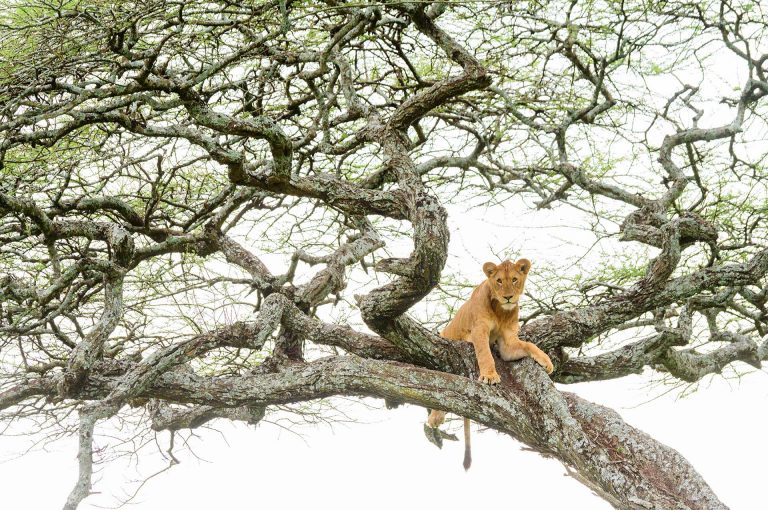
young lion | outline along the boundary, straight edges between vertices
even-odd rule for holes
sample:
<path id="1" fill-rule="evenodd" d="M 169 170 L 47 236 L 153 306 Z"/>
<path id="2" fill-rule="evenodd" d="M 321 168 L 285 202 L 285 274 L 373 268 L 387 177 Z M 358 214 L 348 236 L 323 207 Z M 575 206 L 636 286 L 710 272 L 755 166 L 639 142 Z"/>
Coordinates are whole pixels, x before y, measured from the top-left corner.
<path id="1" fill-rule="evenodd" d="M 480 373 L 479 380 L 491 384 L 497 384 L 500 380 L 491 351 L 491 346 L 497 344 L 500 357 L 506 361 L 517 360 L 529 355 L 549 373 L 553 371 L 553 364 L 547 354 L 530 342 L 521 341 L 518 337 L 519 325 L 518 321 L 519 309 L 518 304 L 531 263 L 526 259 L 521 259 L 514 263 L 508 260 L 497 265 L 489 261 L 482 266 L 487 279 L 476 287 L 468 301 L 462 305 L 455 316 L 440 335 L 449 340 L 473 342 Z M 464 468 L 468 469 L 471 462 L 469 435 L 469 420 L 464 418 L 465 451 Z M 429 426 L 436 428 L 444 422 L 446 412 L 432 409 L 428 419 Z"/>

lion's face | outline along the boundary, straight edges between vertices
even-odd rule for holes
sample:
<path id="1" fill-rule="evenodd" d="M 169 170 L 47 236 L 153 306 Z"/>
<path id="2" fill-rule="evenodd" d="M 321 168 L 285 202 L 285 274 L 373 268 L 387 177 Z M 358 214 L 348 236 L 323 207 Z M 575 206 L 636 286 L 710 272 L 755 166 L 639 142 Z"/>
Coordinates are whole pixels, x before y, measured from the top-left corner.
<path id="1" fill-rule="evenodd" d="M 483 270 L 488 279 L 493 298 L 498 301 L 503 309 L 509 311 L 514 310 L 518 304 L 519 298 L 523 291 L 525 281 L 531 265 L 530 261 L 526 259 L 521 259 L 514 263 L 508 260 L 497 265 L 489 261 L 483 265 Z"/>

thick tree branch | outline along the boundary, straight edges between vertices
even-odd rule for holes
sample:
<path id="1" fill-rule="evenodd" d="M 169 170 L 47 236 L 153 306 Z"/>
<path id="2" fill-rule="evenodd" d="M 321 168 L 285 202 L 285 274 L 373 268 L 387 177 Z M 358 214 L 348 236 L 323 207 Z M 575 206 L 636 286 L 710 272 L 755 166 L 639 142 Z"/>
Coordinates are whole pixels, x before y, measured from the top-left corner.
<path id="1" fill-rule="evenodd" d="M 243 421 L 252 425 L 257 424 L 265 416 L 265 407 L 251 407 L 227 408 L 208 406 L 174 407 L 164 405 L 159 401 L 153 401 L 150 405 L 150 410 L 152 421 L 151 426 L 153 430 L 158 431 L 167 430 L 172 431 L 197 428 L 214 419 L 221 418 L 236 421 Z"/>
<path id="2" fill-rule="evenodd" d="M 59 387 L 60 394 L 64 397 L 74 397 L 79 391 L 80 387 L 85 381 L 93 365 L 103 356 L 105 343 L 117 326 L 123 312 L 123 275 L 120 274 L 104 278 L 104 307 L 100 319 L 70 354 L 67 369 Z"/>
<path id="3" fill-rule="evenodd" d="M 599 304 L 557 313 L 551 316 L 530 322 L 521 328 L 520 336 L 530 340 L 546 350 L 559 346 L 578 346 L 594 336 L 626 321 L 658 308 L 664 307 L 670 304 L 683 301 L 706 290 L 711 290 L 721 287 L 750 285 L 759 282 L 768 272 L 768 250 L 763 250 L 756 253 L 749 261 L 739 264 L 725 264 L 721 266 L 704 268 L 686 275 L 662 281 L 663 285 L 655 291 L 646 292 L 647 289 L 643 283 L 638 283 L 626 292 Z"/>
<path id="4" fill-rule="evenodd" d="M 508 364 L 499 363 L 503 379 L 502 386 L 493 387 L 459 376 L 401 364 L 344 356 L 286 366 L 276 373 L 220 378 L 201 377 L 187 372 L 166 372 L 144 391 L 141 397 L 210 406 L 259 408 L 266 405 L 304 401 L 335 395 L 352 395 L 394 399 L 427 407 L 446 409 L 513 436 L 535 450 L 554 456 L 578 471 L 580 477 L 602 496 L 619 508 L 662 508 L 711 510 L 724 507 L 701 478 L 677 453 L 627 425 L 614 413 L 576 397 L 558 392 L 541 369 L 531 360 Z M 116 382 L 113 377 L 92 377 L 85 392 L 92 397 L 111 393 Z M 671 470 L 666 467 L 668 462 L 678 463 L 678 469 Z"/>

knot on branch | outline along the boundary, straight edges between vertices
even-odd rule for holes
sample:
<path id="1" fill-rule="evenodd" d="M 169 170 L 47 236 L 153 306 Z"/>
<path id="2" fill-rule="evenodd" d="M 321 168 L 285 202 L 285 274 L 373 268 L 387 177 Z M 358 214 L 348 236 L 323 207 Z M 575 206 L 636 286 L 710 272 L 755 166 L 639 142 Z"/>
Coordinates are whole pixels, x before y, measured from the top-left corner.
<path id="1" fill-rule="evenodd" d="M 241 421 L 254 425 L 260 422 L 265 415 L 266 408 L 262 406 L 245 406 L 234 408 L 228 408 L 203 405 L 188 407 L 173 407 L 158 400 L 151 400 L 148 405 L 152 431 L 177 431 L 183 429 L 195 429 L 216 418 L 222 418 Z"/>
<path id="2" fill-rule="evenodd" d="M 83 370 L 69 370 L 64 373 L 62 379 L 60 380 L 57 388 L 58 396 L 63 399 L 76 397 L 80 389 L 85 383 L 87 372 Z"/>
<path id="3" fill-rule="evenodd" d="M 135 249 L 134 242 L 131 234 L 121 227 L 114 225 L 109 229 L 109 233 L 107 237 L 114 254 L 115 262 L 122 267 L 128 267 L 133 257 Z"/>
<path id="4" fill-rule="evenodd" d="M 111 261 L 123 268 L 130 267 L 135 251 L 135 246 L 132 234 L 120 225 L 112 223 L 68 220 L 57 219 L 54 223 L 49 234 L 51 239 L 64 239 L 72 237 L 84 237 L 88 239 L 97 240 L 105 242 L 111 251 L 110 256 Z"/>
<path id="5" fill-rule="evenodd" d="M 658 248 L 662 247 L 664 236 L 661 228 L 670 221 L 664 213 L 644 207 L 633 212 L 626 217 L 620 228 L 621 236 L 620 241 L 637 241 Z M 713 243 L 717 241 L 718 231 L 713 225 L 695 213 L 687 211 L 681 214 L 679 218 L 672 220 L 677 223 L 680 234 L 680 244 L 682 249 L 696 242 Z"/>
<path id="6" fill-rule="evenodd" d="M 378 261 L 373 268 L 377 271 L 384 272 L 410 278 L 414 277 L 414 270 L 410 259 L 396 258 L 387 258 Z"/>
<path id="7" fill-rule="evenodd" d="M 655 343 L 655 348 L 660 354 L 669 347 L 676 345 L 685 345 L 689 343 L 692 333 L 692 324 L 693 310 L 687 305 L 681 308 L 679 312 L 672 310 L 662 310 L 657 314 L 655 329 L 659 333 L 659 337 Z M 665 326 L 664 319 L 674 316 L 674 312 L 678 314 L 678 321 L 676 327 Z M 649 348 L 648 352 L 652 351 Z"/>

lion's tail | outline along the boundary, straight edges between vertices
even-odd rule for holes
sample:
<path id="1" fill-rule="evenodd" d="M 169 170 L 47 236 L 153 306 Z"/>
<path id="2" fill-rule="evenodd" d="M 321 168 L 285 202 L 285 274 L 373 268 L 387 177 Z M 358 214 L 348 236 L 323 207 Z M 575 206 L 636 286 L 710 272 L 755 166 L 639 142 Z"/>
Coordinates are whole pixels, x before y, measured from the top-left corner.
<path id="1" fill-rule="evenodd" d="M 472 461 L 471 456 L 470 428 L 470 421 L 467 417 L 463 419 L 465 449 L 464 454 L 463 466 L 465 470 L 469 469 Z"/>

